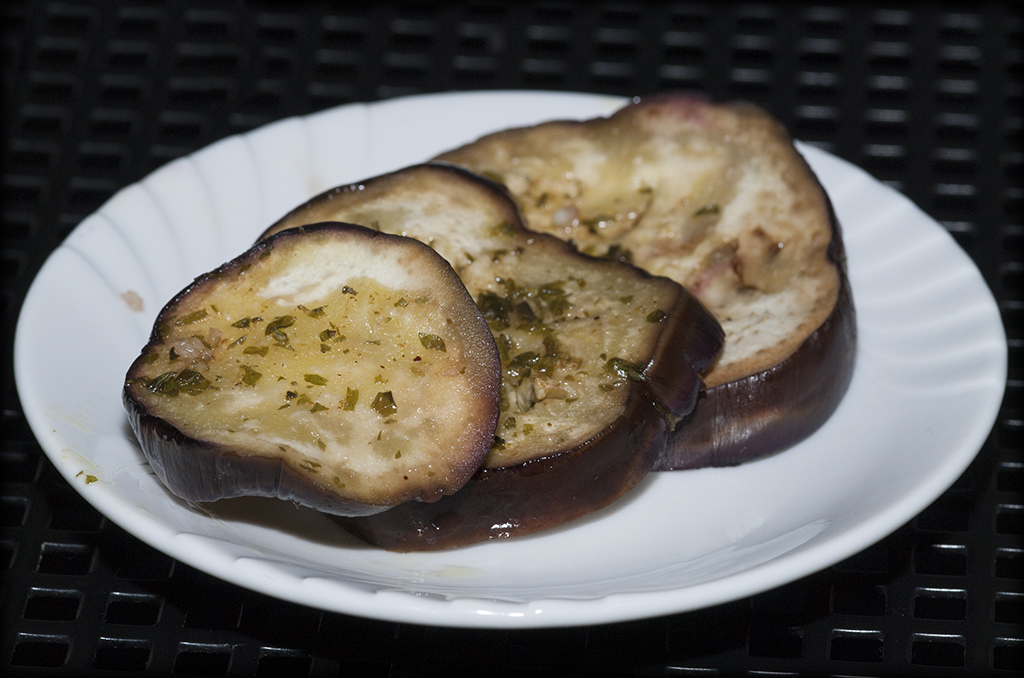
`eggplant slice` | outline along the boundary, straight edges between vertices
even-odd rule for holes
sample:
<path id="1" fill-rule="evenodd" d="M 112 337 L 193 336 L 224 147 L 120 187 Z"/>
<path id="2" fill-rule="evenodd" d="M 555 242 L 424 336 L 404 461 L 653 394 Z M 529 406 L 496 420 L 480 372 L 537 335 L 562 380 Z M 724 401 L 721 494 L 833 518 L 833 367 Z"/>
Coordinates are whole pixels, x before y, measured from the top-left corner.
<path id="1" fill-rule="evenodd" d="M 349 224 L 317 224 L 265 239 L 238 257 L 194 281 L 161 310 L 149 341 L 127 374 L 123 398 L 133 428 L 156 474 L 175 495 L 194 503 L 245 495 L 279 497 L 337 515 L 368 515 L 411 500 L 432 502 L 463 487 L 489 453 L 498 416 L 501 361 L 486 322 L 449 264 L 423 243 Z"/>
<path id="2" fill-rule="evenodd" d="M 529 533 L 553 527 L 608 505 L 637 484 L 661 457 L 673 422 L 690 412 L 703 385 L 699 375 L 721 351 L 723 331 L 703 305 L 678 284 L 623 263 L 584 256 L 564 240 L 524 229 L 517 207 L 503 188 L 478 175 L 450 165 L 425 164 L 331 190 L 292 211 L 264 234 L 264 238 L 314 221 L 335 220 L 359 223 L 426 242 L 453 265 L 487 320 L 502 358 L 501 412 L 493 447 L 481 469 L 462 490 L 433 504 L 410 502 L 374 516 L 343 519 L 343 526 L 372 544 L 399 551 L 432 550 Z"/>
<path id="3" fill-rule="evenodd" d="M 504 184 L 516 199 L 528 228 L 572 241 L 587 254 L 628 261 L 652 273 L 678 281 L 694 293 L 721 322 L 726 336 L 722 355 L 703 377 L 707 387 L 690 418 L 677 427 L 657 470 L 736 464 L 789 447 L 814 432 L 836 409 L 852 377 L 856 340 L 855 310 L 846 275 L 841 232 L 825 192 L 783 127 L 762 109 L 748 104 L 714 104 L 698 96 L 674 93 L 637 100 L 608 117 L 582 121 L 557 121 L 494 133 L 435 159 L 463 166 Z"/>

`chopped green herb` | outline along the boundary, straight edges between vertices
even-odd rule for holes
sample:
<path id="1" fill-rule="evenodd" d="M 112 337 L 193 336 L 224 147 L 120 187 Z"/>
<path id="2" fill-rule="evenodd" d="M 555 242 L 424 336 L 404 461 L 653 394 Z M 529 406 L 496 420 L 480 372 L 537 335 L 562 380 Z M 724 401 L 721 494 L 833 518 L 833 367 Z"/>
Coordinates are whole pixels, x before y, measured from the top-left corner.
<path id="1" fill-rule="evenodd" d="M 533 366 L 532 369 L 538 373 L 549 377 L 554 373 L 557 354 L 553 353 L 547 353 L 540 357 Z"/>
<path id="2" fill-rule="evenodd" d="M 247 335 L 243 335 L 238 338 L 229 344 L 228 344 L 227 348 L 232 348 L 245 342 L 247 338 Z"/>
<path id="3" fill-rule="evenodd" d="M 408 301 L 403 297 L 402 297 L 393 305 L 396 307 L 400 307 L 404 308 L 408 305 Z"/>
<path id="4" fill-rule="evenodd" d="M 210 385 L 210 381 L 197 371 L 189 369 L 184 369 L 176 377 L 180 389 L 190 395 L 197 395 L 205 391 Z"/>
<path id="5" fill-rule="evenodd" d="M 537 321 L 530 323 L 523 323 L 515 328 L 532 336 L 546 336 L 553 332 L 553 329 L 548 325 L 542 322 Z"/>
<path id="6" fill-rule="evenodd" d="M 176 378 L 176 372 L 170 371 L 159 375 L 153 379 L 141 378 L 139 380 L 151 393 L 175 397 L 179 394 L 179 384 Z"/>
<path id="7" fill-rule="evenodd" d="M 319 333 L 319 338 L 321 342 L 325 342 L 337 335 L 337 331 L 333 329 L 325 329 Z"/>
<path id="8" fill-rule="evenodd" d="M 321 306 L 314 309 L 308 309 L 302 305 L 298 305 L 298 309 L 302 311 L 310 317 L 315 319 L 323 316 L 325 312 L 324 311 L 325 306 Z"/>
<path id="9" fill-rule="evenodd" d="M 477 300 L 477 305 L 484 318 L 493 329 L 503 329 L 509 327 L 509 315 L 512 309 L 511 303 L 507 297 L 500 297 L 495 293 L 488 291 L 484 291 L 479 296 Z"/>
<path id="10" fill-rule="evenodd" d="M 232 326 L 240 329 L 249 327 L 251 321 L 251 317 L 245 317 L 233 323 L 232 322 Z"/>
<path id="11" fill-rule="evenodd" d="M 192 324 L 208 316 L 205 308 L 204 308 L 175 320 L 174 324 L 180 326 L 188 324 Z"/>
<path id="12" fill-rule="evenodd" d="M 242 378 L 244 383 L 249 386 L 255 386 L 256 384 L 263 375 L 259 372 L 246 365 L 241 365 L 243 372 Z"/>
<path id="13" fill-rule="evenodd" d="M 313 406 L 310 410 L 311 413 L 315 413 L 329 409 L 325 406 L 316 401 Z"/>
<path id="14" fill-rule="evenodd" d="M 359 395 L 358 389 L 346 388 L 346 396 L 343 408 L 346 411 L 354 411 L 358 401 Z"/>
<path id="15" fill-rule="evenodd" d="M 268 324 L 265 330 L 265 335 L 273 335 L 274 333 L 279 331 L 283 328 L 293 325 L 296 319 L 295 316 L 289 315 L 284 315 L 276 318 L 269 323 Z"/>
<path id="16" fill-rule="evenodd" d="M 505 421 L 502 428 L 509 429 L 514 429 L 516 426 L 516 418 L 513 416 L 509 416 Z"/>
<path id="17" fill-rule="evenodd" d="M 529 375 L 533 364 L 537 362 L 540 358 L 537 353 L 530 351 L 519 354 L 511 360 L 506 368 L 506 375 L 513 380 L 519 380 Z"/>
<path id="18" fill-rule="evenodd" d="M 304 380 L 308 383 L 315 385 L 327 385 L 327 380 L 323 377 L 317 374 L 304 374 Z"/>
<path id="19" fill-rule="evenodd" d="M 708 203 L 703 206 L 693 214 L 697 216 L 711 215 L 718 214 L 720 210 L 718 204 L 712 203 Z"/>
<path id="20" fill-rule="evenodd" d="M 668 316 L 664 311 L 660 309 L 656 309 L 648 314 L 646 317 L 646 321 L 650 323 L 659 322 Z"/>
<path id="21" fill-rule="evenodd" d="M 397 406 L 395 402 L 391 391 L 379 392 L 376 396 L 371 406 L 380 416 L 386 417 L 397 413 Z"/>
<path id="22" fill-rule="evenodd" d="M 510 338 L 506 334 L 502 333 L 495 337 L 495 341 L 502 361 L 508 361 L 512 347 Z"/>
<path id="23" fill-rule="evenodd" d="M 562 348 L 558 340 L 552 333 L 544 337 L 543 343 L 546 355 L 556 356 L 557 354 L 561 352 Z"/>
<path id="24" fill-rule="evenodd" d="M 446 352 L 446 345 L 443 339 L 437 335 L 420 332 L 418 336 L 423 347 L 430 350 L 436 350 Z"/>
<path id="25" fill-rule="evenodd" d="M 269 350 L 269 346 L 249 346 L 243 349 L 243 354 L 257 354 L 261 356 L 266 356 Z"/>
<path id="26" fill-rule="evenodd" d="M 614 356 L 605 363 L 605 371 L 613 373 L 620 377 L 643 382 L 646 378 L 643 372 L 642 366 Z"/>
<path id="27" fill-rule="evenodd" d="M 513 224 L 508 221 L 503 221 L 491 229 L 490 235 L 493 237 L 514 237 L 516 234 L 516 230 Z"/>
<path id="28" fill-rule="evenodd" d="M 527 322 L 532 322 L 538 319 L 531 306 L 527 301 L 523 301 L 516 305 L 515 310 L 517 314 Z"/>

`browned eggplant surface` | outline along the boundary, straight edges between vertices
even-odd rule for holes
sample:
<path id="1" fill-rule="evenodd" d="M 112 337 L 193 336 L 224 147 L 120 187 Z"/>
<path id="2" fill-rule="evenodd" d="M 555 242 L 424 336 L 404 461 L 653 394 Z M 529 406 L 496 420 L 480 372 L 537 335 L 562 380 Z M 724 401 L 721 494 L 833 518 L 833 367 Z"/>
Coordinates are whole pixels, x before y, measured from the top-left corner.
<path id="1" fill-rule="evenodd" d="M 816 430 L 840 402 L 852 375 L 856 338 L 854 306 L 846 278 L 841 235 L 826 194 L 782 126 L 763 110 L 749 104 L 718 104 L 687 94 L 664 94 L 636 101 L 606 118 L 583 121 L 558 121 L 495 133 L 437 157 L 488 176 L 508 187 L 523 213 L 528 228 L 573 241 L 585 253 L 626 261 L 682 283 L 708 307 L 725 329 L 725 346 L 719 359 L 704 376 L 707 387 L 691 417 L 677 428 L 657 469 L 733 464 L 788 447 Z"/>
<path id="2" fill-rule="evenodd" d="M 367 515 L 413 499 L 431 502 L 462 487 L 481 465 L 491 446 L 498 416 L 501 360 L 486 322 L 450 265 L 423 243 L 354 225 L 319 224 L 269 237 L 233 260 L 200 277 L 171 300 L 159 314 L 150 339 L 128 371 L 123 397 L 134 430 L 157 476 L 179 497 L 196 503 L 243 495 L 278 497 L 338 515 Z"/>
<path id="3" fill-rule="evenodd" d="M 642 479 L 662 454 L 671 422 L 691 411 L 702 385 L 699 375 L 722 349 L 722 329 L 700 302 L 672 280 L 651 275 L 628 264 L 585 256 L 561 239 L 524 230 L 517 210 L 504 188 L 455 166 L 426 164 L 328 191 L 290 213 L 267 231 L 267 235 L 322 219 L 348 221 L 415 238 L 429 244 L 453 265 L 488 322 L 503 362 L 501 413 L 493 448 L 479 473 L 448 502 L 403 505 L 379 515 L 343 521 L 348 528 L 370 542 L 396 550 L 438 549 L 541 530 L 574 519 L 611 503 Z"/>

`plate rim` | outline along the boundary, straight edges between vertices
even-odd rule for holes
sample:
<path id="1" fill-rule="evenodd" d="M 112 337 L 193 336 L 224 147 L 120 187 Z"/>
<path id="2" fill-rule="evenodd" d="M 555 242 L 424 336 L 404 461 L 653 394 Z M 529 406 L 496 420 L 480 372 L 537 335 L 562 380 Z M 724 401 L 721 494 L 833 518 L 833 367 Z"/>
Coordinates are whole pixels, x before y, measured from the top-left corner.
<path id="1" fill-rule="evenodd" d="M 110 508 L 125 500 L 72 481 L 71 471 L 61 462 L 44 420 L 25 356 L 30 339 L 22 333 L 22 319 L 35 308 L 45 270 L 67 243 L 66 238 L 47 258 L 26 292 L 18 317 L 14 344 L 15 380 L 25 417 L 45 454 L 74 489 L 114 523 L 152 547 L 187 564 L 239 586 L 320 609 L 384 620 L 458 627 L 529 628 L 617 622 L 681 612 L 724 603 L 774 588 L 837 563 L 881 540 L 917 515 L 947 489 L 974 460 L 995 422 L 1005 387 L 1007 368 L 1005 333 L 1003 326 L 1002 388 L 990 417 L 977 419 L 970 439 L 977 442 L 975 452 L 948 459 L 941 475 L 932 474 L 932 482 L 850 529 L 807 551 L 791 552 L 739 572 L 686 587 L 657 591 L 621 592 L 591 599 L 538 598 L 527 603 L 506 603 L 469 596 L 445 599 L 441 605 L 435 597 L 418 599 L 408 592 L 345 590 L 347 605 L 314 597 L 319 593 L 299 580 L 269 584 L 263 572 L 240 572 L 229 556 L 222 562 L 196 564 L 190 556 L 188 541 L 159 519 L 129 515 L 110 516 Z M 365 103 L 353 103 L 280 120 L 236 136 L 245 136 L 288 120 L 308 118 L 347 107 L 393 105 L 398 102 L 416 106 L 417 100 L 453 100 L 461 97 L 516 98 L 534 96 L 625 101 L 629 98 L 585 93 L 524 90 L 497 90 L 422 94 Z M 805 156 L 818 154 L 839 162 L 846 171 L 855 170 L 882 185 L 860 168 L 815 146 L 797 141 L 798 148 Z M 975 264 L 938 223 L 902 194 L 897 194 L 941 231 L 978 272 Z M 144 181 L 145 177 L 117 192 L 93 214 L 98 214 L 124 190 Z M 793 576 L 792 560 L 812 563 Z M 153 528 L 166 532 L 161 545 L 154 544 Z M 81 223 L 68 235 L 69 239 L 80 229 Z M 992 304 L 996 300 L 986 285 Z M 186 156 L 201 152 L 213 143 Z"/>

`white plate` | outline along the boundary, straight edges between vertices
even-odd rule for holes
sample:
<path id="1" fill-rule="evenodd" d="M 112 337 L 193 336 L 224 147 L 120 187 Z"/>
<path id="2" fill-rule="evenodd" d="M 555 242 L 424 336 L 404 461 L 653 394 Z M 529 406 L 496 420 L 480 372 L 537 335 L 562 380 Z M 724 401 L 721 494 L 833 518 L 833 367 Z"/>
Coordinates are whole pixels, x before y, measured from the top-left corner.
<path id="1" fill-rule="evenodd" d="M 428 95 L 341 107 L 228 138 L 164 167 L 119 193 L 77 227 L 44 265 L 27 296 L 16 331 L 15 375 L 26 417 L 45 452 L 71 485 L 102 513 L 133 535 L 184 563 L 241 586 L 317 608 L 388 620 L 450 626 L 527 627 L 593 624 L 679 612 L 733 600 L 775 587 L 834 564 L 887 536 L 935 500 L 967 468 L 992 428 L 1004 390 L 1007 366 L 1006 339 L 996 304 L 974 264 L 939 225 L 905 198 L 855 167 L 813 147 L 799 146 L 831 195 L 844 232 L 859 329 L 858 358 L 852 383 L 836 414 L 814 436 L 784 453 L 734 468 L 653 474 L 624 500 L 586 519 L 546 533 L 436 553 L 395 554 L 361 545 L 320 514 L 274 500 L 230 499 L 201 511 L 172 497 L 152 474 L 126 423 L 119 396 L 125 371 L 145 342 L 158 309 L 195 276 L 244 251 L 264 228 L 304 199 L 324 189 L 412 164 L 492 130 L 555 118 L 583 118 L 610 113 L 624 100 L 594 95 L 525 92 Z"/>

